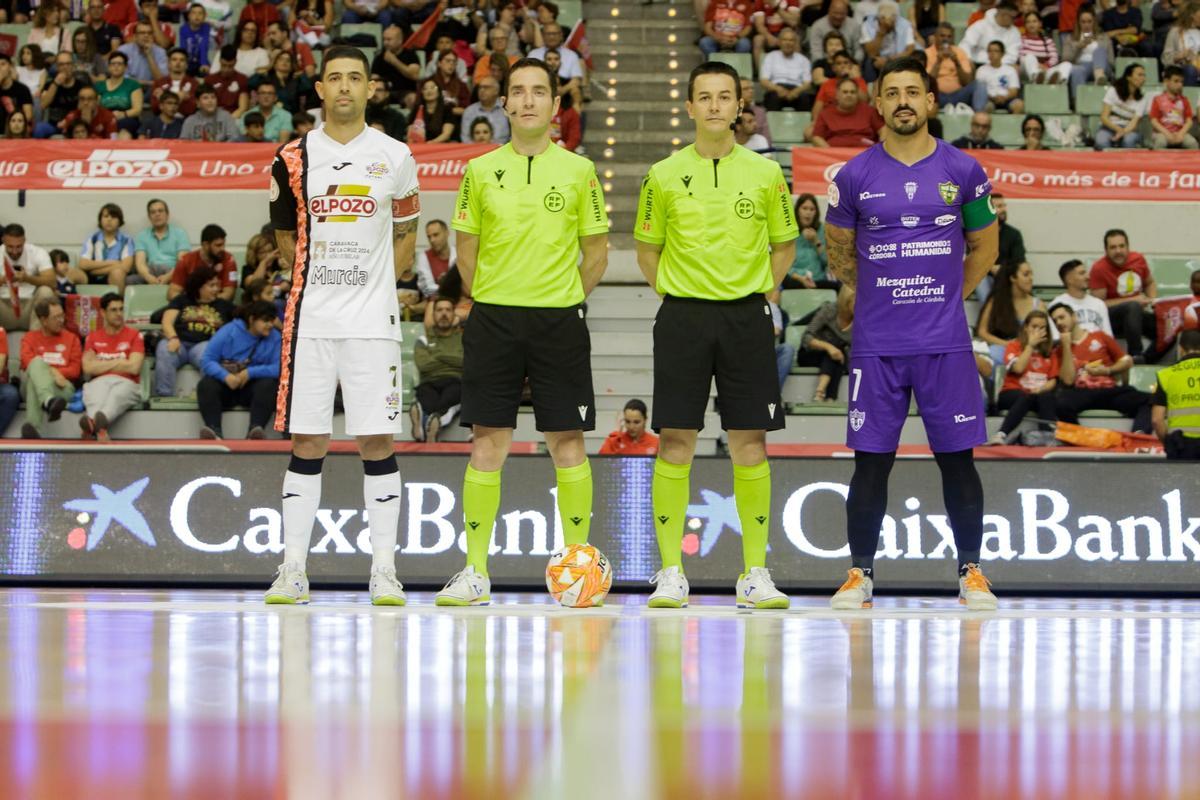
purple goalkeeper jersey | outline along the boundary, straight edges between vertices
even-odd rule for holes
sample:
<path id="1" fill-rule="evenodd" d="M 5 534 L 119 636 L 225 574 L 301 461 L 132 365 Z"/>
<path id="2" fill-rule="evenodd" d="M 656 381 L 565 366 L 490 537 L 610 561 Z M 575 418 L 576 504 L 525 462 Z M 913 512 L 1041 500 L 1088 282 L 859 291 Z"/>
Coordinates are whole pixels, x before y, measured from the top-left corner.
<path id="1" fill-rule="evenodd" d="M 828 224 L 856 231 L 857 277 L 853 349 L 856 356 L 895 356 L 970 351 L 972 346 L 963 305 L 965 232 L 986 228 L 994 218 L 990 203 L 991 186 L 978 161 L 939 139 L 936 149 L 930 156 L 908 167 L 889 154 L 881 143 L 874 145 L 843 165 L 829 187 Z"/>

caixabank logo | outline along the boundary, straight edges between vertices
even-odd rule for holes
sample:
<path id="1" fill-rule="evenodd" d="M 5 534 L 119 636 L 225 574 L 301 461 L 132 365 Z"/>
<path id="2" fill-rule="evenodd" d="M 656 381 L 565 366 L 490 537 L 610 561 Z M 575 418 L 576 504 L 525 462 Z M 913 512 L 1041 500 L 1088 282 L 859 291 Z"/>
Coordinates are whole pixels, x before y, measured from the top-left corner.
<path id="1" fill-rule="evenodd" d="M 51 161 L 47 166 L 47 177 L 62 183 L 63 188 L 112 188 L 135 189 L 148 184 L 171 181 L 182 176 L 183 169 L 179 161 L 170 158 L 170 149 L 120 149 L 98 148 L 82 159 L 63 159 Z"/>
<path id="2" fill-rule="evenodd" d="M 130 484 L 122 489 L 114 491 L 100 484 L 92 484 L 92 498 L 74 498 L 63 505 L 66 510 L 78 512 L 75 521 L 80 525 L 68 531 L 67 542 L 72 549 L 94 550 L 113 526 L 120 526 L 148 546 L 155 547 L 156 540 L 142 512 L 138 510 L 136 503 L 150 482 L 149 476 Z M 90 530 L 81 527 L 90 523 Z"/>

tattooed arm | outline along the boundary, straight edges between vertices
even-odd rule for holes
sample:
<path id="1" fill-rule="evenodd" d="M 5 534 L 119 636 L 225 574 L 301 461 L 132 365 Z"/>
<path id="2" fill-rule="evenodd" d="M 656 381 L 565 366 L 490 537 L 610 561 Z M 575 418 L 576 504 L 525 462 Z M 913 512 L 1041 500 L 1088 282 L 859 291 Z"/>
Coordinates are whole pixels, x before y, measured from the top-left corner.
<path id="1" fill-rule="evenodd" d="M 839 227 L 826 222 L 825 229 L 829 272 L 840 281 L 852 288 L 856 287 L 857 269 L 855 239 L 856 235 L 855 230 Z"/>
<path id="2" fill-rule="evenodd" d="M 400 222 L 393 222 L 394 254 L 394 270 L 397 281 L 413 265 L 415 258 L 416 237 L 418 217 Z"/>

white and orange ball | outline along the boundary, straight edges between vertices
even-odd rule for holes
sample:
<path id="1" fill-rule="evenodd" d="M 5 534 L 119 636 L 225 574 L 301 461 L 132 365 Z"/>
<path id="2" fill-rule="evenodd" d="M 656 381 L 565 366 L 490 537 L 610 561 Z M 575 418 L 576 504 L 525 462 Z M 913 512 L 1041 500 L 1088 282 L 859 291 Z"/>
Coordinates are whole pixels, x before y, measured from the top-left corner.
<path id="1" fill-rule="evenodd" d="M 611 587 L 613 575 L 611 564 L 607 557 L 594 546 L 587 544 L 571 544 L 553 553 L 546 568 L 546 580 L 547 588 L 552 597 L 565 607 L 584 608 L 601 606 Z"/>

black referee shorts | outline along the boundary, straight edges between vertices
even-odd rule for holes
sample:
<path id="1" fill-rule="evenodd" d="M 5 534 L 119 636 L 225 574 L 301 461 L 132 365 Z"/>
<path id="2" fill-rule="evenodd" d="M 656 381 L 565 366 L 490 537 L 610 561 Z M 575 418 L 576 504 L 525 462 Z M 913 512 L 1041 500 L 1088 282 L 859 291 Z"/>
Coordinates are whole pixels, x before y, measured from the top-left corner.
<path id="1" fill-rule="evenodd" d="M 537 430 L 544 432 L 582 430 L 589 431 L 595 428 L 594 396 L 590 358 L 590 337 L 581 305 L 564 308 L 538 308 L 495 305 L 475 302 L 465 326 L 461 424 L 501 428 L 515 428 L 525 378 L 529 379 Z"/>
<path id="2" fill-rule="evenodd" d="M 723 430 L 777 430 L 785 427 L 775 355 L 775 334 L 768 303 L 761 293 L 732 301 L 712 301 L 666 296 L 654 323 L 654 398 L 652 427 L 656 432 L 664 428 L 702 430 L 712 380 L 714 375 Z"/>

